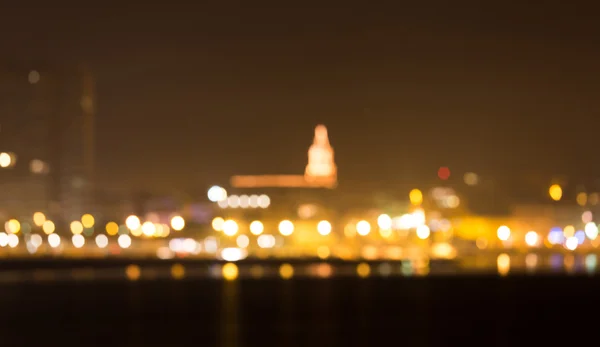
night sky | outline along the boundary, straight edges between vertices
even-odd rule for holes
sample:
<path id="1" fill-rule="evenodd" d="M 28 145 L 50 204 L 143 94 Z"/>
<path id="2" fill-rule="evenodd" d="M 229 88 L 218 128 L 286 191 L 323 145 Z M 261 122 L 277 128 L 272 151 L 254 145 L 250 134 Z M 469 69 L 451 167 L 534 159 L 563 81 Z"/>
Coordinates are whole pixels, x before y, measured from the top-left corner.
<path id="1" fill-rule="evenodd" d="M 321 122 L 329 127 L 331 144 L 335 147 L 341 181 L 413 182 L 417 185 L 435 179 L 438 166 L 447 165 L 457 174 L 472 171 L 501 179 L 536 174 L 549 178 L 554 174 L 569 174 L 573 181 L 585 181 L 599 176 L 597 133 L 600 113 L 600 31 L 593 8 L 577 6 L 572 2 L 544 1 L 542 6 L 527 5 L 524 1 L 503 1 L 501 6 L 478 7 L 442 0 L 417 4 L 370 7 L 344 2 L 342 6 L 300 7 L 281 2 L 241 5 L 231 0 L 204 7 L 195 2 L 113 7 L 81 3 L 80 8 L 53 3 L 36 7 L 31 3 L 4 5 L 0 12 L 0 53 L 12 60 L 43 63 L 88 62 L 97 78 L 97 150 L 98 180 L 107 187 L 183 189 L 225 182 L 231 174 L 302 173 L 315 126 Z"/>

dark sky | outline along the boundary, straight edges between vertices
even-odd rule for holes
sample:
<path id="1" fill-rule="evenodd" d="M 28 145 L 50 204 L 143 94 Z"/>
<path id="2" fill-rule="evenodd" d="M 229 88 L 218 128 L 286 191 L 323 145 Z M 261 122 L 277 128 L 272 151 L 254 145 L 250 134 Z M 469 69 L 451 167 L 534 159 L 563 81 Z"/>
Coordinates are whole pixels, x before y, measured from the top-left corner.
<path id="1" fill-rule="evenodd" d="M 239 4 L 230 0 L 203 6 L 196 2 L 162 2 L 158 5 L 93 5 L 82 2 L 80 8 L 55 3 L 35 7 L 33 3 L 4 5 L 0 12 L 0 51 L 13 59 L 49 63 L 88 62 L 96 76 L 98 92 L 97 126 L 99 179 L 108 186 L 186 188 L 224 182 L 235 173 L 302 173 L 315 124 L 326 123 L 337 158 L 341 180 L 355 180 L 423 182 L 435 178 L 437 167 L 447 165 L 456 173 L 474 171 L 486 176 L 519 177 L 523 172 L 566 173 L 575 179 L 597 177 L 600 171 L 596 153 L 600 108 L 600 31 L 594 9 L 562 1 L 544 1 L 534 5 L 521 1 L 504 1 L 498 6 L 441 1 L 387 2 L 390 6 L 352 4 L 295 7 L 286 2 Z"/>

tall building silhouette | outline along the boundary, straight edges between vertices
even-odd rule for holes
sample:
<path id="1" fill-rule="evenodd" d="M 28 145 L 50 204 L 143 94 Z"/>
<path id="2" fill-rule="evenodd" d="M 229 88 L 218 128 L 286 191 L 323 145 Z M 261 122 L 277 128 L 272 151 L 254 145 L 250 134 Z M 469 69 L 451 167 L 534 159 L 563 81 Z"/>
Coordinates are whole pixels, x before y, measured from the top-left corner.
<path id="1" fill-rule="evenodd" d="M 58 79 L 61 92 L 56 116 L 53 122 L 52 141 L 54 154 L 52 161 L 52 181 L 53 189 L 52 200 L 56 208 L 67 221 L 77 219 L 83 214 L 94 210 L 94 147 L 95 135 L 94 126 L 95 106 L 94 81 L 90 72 L 87 68 L 82 67 L 78 69 L 63 73 Z"/>

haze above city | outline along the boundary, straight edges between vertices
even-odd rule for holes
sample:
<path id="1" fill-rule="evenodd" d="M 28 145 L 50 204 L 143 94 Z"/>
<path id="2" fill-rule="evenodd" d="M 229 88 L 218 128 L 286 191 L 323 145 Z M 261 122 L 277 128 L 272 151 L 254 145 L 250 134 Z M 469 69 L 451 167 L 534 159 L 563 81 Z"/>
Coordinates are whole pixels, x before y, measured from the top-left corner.
<path id="1" fill-rule="evenodd" d="M 15 61 L 30 67 L 88 63 L 97 82 L 97 182 L 106 188 L 163 189 L 188 189 L 226 182 L 234 174 L 303 173 L 316 124 L 326 124 L 336 155 L 340 181 L 414 182 L 415 186 L 435 179 L 440 165 L 460 174 L 469 171 L 503 180 L 533 174 L 543 178 L 566 173 L 575 182 L 591 183 L 600 170 L 596 160 L 595 129 L 598 125 L 599 32 L 590 10 L 571 3 L 545 2 L 543 7 L 521 4 L 519 13 L 500 6 L 471 7 L 437 1 L 429 4 L 363 8 L 346 2 L 341 6 L 292 8 L 285 4 L 256 6 L 231 4 L 204 6 L 192 3 L 113 8 L 65 7 L 53 3 L 23 8 L 13 5 L 0 13 L 0 39 L 6 67 Z"/>

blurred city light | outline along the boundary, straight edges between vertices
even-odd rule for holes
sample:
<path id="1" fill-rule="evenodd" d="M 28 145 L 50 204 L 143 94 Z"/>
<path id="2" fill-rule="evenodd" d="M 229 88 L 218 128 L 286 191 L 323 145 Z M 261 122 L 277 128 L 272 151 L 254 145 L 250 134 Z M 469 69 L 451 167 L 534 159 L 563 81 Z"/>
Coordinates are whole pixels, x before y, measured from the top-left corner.
<path id="1" fill-rule="evenodd" d="M 497 230 L 497 235 L 498 239 L 502 241 L 506 241 L 510 238 L 511 234 L 511 231 L 509 227 L 502 225 L 504 226 L 500 226 Z"/>
<path id="2" fill-rule="evenodd" d="M 414 189 L 410 191 L 409 196 L 410 201 L 413 205 L 418 206 L 422 204 L 423 200 L 423 196 L 422 192 L 418 189 Z"/>
<path id="3" fill-rule="evenodd" d="M 258 221 L 255 221 L 251 222 L 249 227 L 250 231 L 253 235 L 260 235 L 264 231 L 264 227 L 262 222 Z"/>
<path id="4" fill-rule="evenodd" d="M 237 223 L 235 221 L 231 220 L 228 220 L 224 222 L 223 227 L 223 233 L 228 236 L 233 236 L 237 234 L 239 228 Z"/>
<path id="5" fill-rule="evenodd" d="M 378 217 L 377 222 L 378 226 L 382 229 L 387 230 L 392 228 L 392 219 L 389 215 L 385 214 L 382 214 Z"/>
<path id="6" fill-rule="evenodd" d="M 317 228 L 318 233 L 324 236 L 328 235 L 331 233 L 332 227 L 330 223 L 328 221 L 324 220 L 318 223 Z"/>
<path id="7" fill-rule="evenodd" d="M 217 231 L 223 231 L 223 228 L 225 221 L 223 218 L 219 217 L 215 217 L 212 221 L 211 225 L 214 230 Z"/>
<path id="8" fill-rule="evenodd" d="M 561 186 L 557 184 L 554 184 L 550 186 L 549 190 L 549 194 L 552 200 L 557 201 L 561 200 L 563 192 Z"/>
<path id="9" fill-rule="evenodd" d="M 174 230 L 179 231 L 183 230 L 185 226 L 185 220 L 180 216 L 174 216 L 171 220 L 171 226 Z"/>
<path id="10" fill-rule="evenodd" d="M 95 221 L 94 217 L 90 214 L 84 214 L 81 219 L 81 224 L 82 222 L 83 227 L 87 228 L 91 228 L 94 226 L 95 222 Z"/>
<path id="11" fill-rule="evenodd" d="M 21 229 L 21 223 L 17 220 L 15 219 L 11 219 L 5 223 L 5 229 L 7 233 L 14 234 L 19 233 L 19 232 Z"/>
<path id="12" fill-rule="evenodd" d="M 525 237 L 525 241 L 527 245 L 532 247 L 537 245 L 539 241 L 539 237 L 537 233 L 534 231 L 530 231 L 526 233 Z"/>
<path id="13" fill-rule="evenodd" d="M 227 192 L 224 188 L 217 186 L 212 186 L 208 191 L 207 196 L 208 194 L 208 199 L 212 202 L 218 202 L 227 199 Z"/>
<path id="14" fill-rule="evenodd" d="M 127 217 L 125 222 L 128 229 L 130 230 L 134 230 L 140 228 L 141 224 L 141 223 L 140 219 L 137 216 L 133 215 L 129 215 L 131 216 Z"/>
<path id="15" fill-rule="evenodd" d="M 416 232 L 418 238 L 423 239 L 427 239 L 430 235 L 430 228 L 426 225 L 421 225 L 417 227 Z"/>
<path id="16" fill-rule="evenodd" d="M 42 226 L 42 230 L 43 230 L 45 234 L 50 234 L 54 233 L 55 229 L 55 225 L 52 221 L 48 220 L 45 220 Z"/>
<path id="17" fill-rule="evenodd" d="M 292 234 L 294 230 L 294 225 L 291 221 L 287 220 L 284 220 L 280 222 L 278 228 L 279 232 L 284 236 L 288 236 Z"/>
<path id="18" fill-rule="evenodd" d="M 35 212 L 33 216 L 33 220 L 35 225 L 41 228 L 46 220 L 46 216 L 41 212 Z"/>
<path id="19" fill-rule="evenodd" d="M 74 235 L 78 235 L 82 233 L 84 228 L 82 223 L 79 221 L 74 221 L 70 223 L 70 230 Z"/>
<path id="20" fill-rule="evenodd" d="M 359 235 L 364 236 L 368 235 L 369 234 L 371 230 L 371 226 L 369 222 L 364 220 L 360 220 L 356 225 L 356 231 Z"/>

